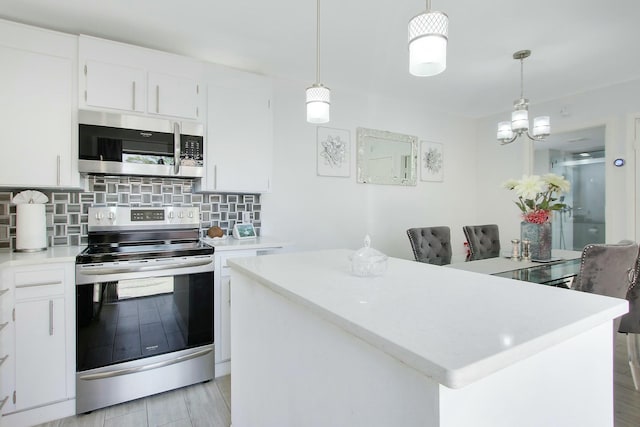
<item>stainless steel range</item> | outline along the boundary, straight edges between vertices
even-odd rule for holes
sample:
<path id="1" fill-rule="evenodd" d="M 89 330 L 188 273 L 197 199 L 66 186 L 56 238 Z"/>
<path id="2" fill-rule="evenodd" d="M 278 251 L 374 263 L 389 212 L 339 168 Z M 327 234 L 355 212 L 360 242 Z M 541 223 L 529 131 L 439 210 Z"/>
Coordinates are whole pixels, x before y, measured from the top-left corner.
<path id="1" fill-rule="evenodd" d="M 81 413 L 214 378 L 213 287 L 214 249 L 199 241 L 199 209 L 194 207 L 132 208 L 118 207 L 89 208 L 88 246 L 76 259 L 77 355 L 76 364 L 77 412 Z"/>

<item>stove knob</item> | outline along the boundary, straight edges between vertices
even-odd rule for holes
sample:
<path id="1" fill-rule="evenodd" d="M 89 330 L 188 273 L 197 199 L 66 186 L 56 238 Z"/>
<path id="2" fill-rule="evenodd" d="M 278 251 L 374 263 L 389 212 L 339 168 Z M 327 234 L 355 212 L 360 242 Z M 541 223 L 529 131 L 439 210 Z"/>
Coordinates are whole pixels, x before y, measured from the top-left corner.
<path id="1" fill-rule="evenodd" d="M 193 211 L 189 211 L 188 213 L 188 217 L 191 218 L 193 218 Z"/>
<path id="2" fill-rule="evenodd" d="M 178 216 L 181 220 L 183 218 L 184 214 L 181 210 L 178 214 Z"/>
<path id="3" fill-rule="evenodd" d="M 97 221 L 101 221 L 104 217 L 104 213 L 102 211 L 98 211 L 97 213 L 96 211 L 96 219 Z"/>
<path id="4" fill-rule="evenodd" d="M 115 216 L 114 212 L 109 212 L 108 217 L 108 219 L 112 222 L 114 222 L 115 218 Z"/>

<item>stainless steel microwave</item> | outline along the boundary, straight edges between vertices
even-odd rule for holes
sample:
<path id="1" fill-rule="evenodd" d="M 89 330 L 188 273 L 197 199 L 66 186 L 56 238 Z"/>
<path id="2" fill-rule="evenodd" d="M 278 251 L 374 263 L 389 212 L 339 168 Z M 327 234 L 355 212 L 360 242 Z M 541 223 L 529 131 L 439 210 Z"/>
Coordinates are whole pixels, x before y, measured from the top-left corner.
<path id="1" fill-rule="evenodd" d="M 135 175 L 194 178 L 203 177 L 204 161 L 204 126 L 199 123 L 174 121 L 167 119 L 81 110 L 78 115 L 79 125 L 79 172 L 112 175 Z"/>

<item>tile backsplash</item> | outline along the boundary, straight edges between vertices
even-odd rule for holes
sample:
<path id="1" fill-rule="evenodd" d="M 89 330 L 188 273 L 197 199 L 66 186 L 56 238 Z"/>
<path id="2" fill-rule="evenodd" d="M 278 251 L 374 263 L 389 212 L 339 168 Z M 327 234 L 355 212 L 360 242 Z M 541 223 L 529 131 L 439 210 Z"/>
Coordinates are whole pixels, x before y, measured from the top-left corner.
<path id="1" fill-rule="evenodd" d="M 49 198 L 46 208 L 48 246 L 67 246 L 87 244 L 88 207 L 95 206 L 158 207 L 165 206 L 198 206 L 201 212 L 201 235 L 205 235 L 208 228 L 218 226 L 230 235 L 236 221 L 242 221 L 242 212 L 248 212 L 258 235 L 260 234 L 261 218 L 260 194 L 239 194 L 193 193 L 193 181 L 188 179 L 145 177 L 88 176 L 88 192 L 39 190 Z M 0 248 L 11 249 L 15 248 L 16 228 L 16 207 L 11 202 L 12 197 L 24 189 L 0 190 Z"/>

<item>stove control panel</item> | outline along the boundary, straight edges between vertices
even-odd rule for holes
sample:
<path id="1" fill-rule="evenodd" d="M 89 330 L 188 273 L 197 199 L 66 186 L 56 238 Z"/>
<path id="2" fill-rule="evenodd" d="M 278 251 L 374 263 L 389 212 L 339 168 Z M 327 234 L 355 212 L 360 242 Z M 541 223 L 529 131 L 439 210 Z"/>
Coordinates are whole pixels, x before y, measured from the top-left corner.
<path id="1" fill-rule="evenodd" d="M 200 212 L 198 207 L 90 207 L 88 214 L 88 231 L 114 229 L 112 230 L 130 229 L 178 227 L 179 228 L 198 228 L 200 223 Z"/>

